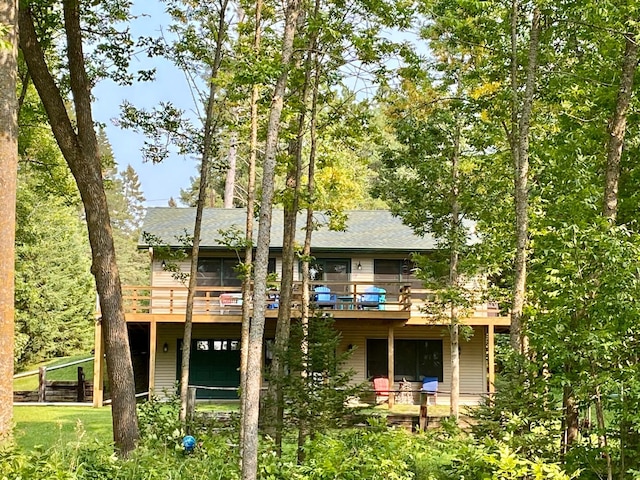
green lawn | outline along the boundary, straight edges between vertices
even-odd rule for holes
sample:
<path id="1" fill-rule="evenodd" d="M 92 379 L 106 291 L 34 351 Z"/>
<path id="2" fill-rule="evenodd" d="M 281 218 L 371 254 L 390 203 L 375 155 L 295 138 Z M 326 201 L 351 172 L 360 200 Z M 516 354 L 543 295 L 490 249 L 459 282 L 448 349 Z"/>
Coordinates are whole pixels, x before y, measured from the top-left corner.
<path id="1" fill-rule="evenodd" d="M 32 449 L 39 445 L 45 449 L 57 444 L 64 444 L 78 440 L 80 434 L 84 442 L 96 439 L 105 442 L 112 441 L 111 407 L 94 408 L 89 406 L 14 406 L 15 438 L 18 445 L 25 449 Z M 238 402 L 212 403 L 206 404 L 199 404 L 197 410 L 201 412 L 205 411 L 230 412 L 238 411 Z M 395 405 L 391 412 L 406 414 L 419 414 L 419 405 Z M 446 416 L 449 412 L 449 407 L 445 405 L 429 406 L 429 416 Z M 365 411 L 371 414 L 385 415 L 390 413 L 387 405 L 381 405 Z"/>
<path id="2" fill-rule="evenodd" d="M 82 366 L 85 374 L 85 378 L 88 382 L 93 380 L 93 359 L 83 363 L 55 370 L 47 371 L 46 376 L 47 380 L 66 380 L 73 381 L 77 380 L 77 367 Z M 40 366 L 45 366 L 48 368 L 55 366 L 64 364 L 91 357 L 91 353 L 83 353 L 76 355 L 67 357 L 63 357 L 50 361 L 35 365 L 30 366 L 24 371 L 37 371 Z M 19 378 L 14 380 L 14 390 L 38 390 L 38 373 L 30 376 Z"/>
<path id="3" fill-rule="evenodd" d="M 15 438 L 18 445 L 25 449 L 32 449 L 37 446 L 41 446 L 46 449 L 56 444 L 64 444 L 77 440 L 81 434 L 84 442 L 96 439 L 109 443 L 112 439 L 111 407 L 94 408 L 90 407 L 44 406 L 14 406 Z"/>

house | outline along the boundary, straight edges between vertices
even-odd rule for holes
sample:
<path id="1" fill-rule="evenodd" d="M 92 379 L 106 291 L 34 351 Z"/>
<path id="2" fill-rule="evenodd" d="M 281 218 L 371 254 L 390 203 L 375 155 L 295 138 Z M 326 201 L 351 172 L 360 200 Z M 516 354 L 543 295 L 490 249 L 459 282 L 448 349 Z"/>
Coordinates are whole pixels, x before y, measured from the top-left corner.
<path id="1" fill-rule="evenodd" d="M 437 319 L 425 314 L 422 308 L 429 300 L 429 293 L 412 273 L 411 254 L 432 252 L 437 248 L 433 238 L 419 237 L 387 211 L 349 211 L 346 231 L 333 231 L 323 228 L 313 233 L 311 276 L 315 307 L 333 315 L 336 327 L 341 333 L 341 349 L 355 349 L 347 366 L 357 372 L 354 381 L 359 382 L 382 376 L 392 379 L 389 389 L 396 390 L 402 381 L 405 391 L 408 381 L 416 392 L 426 377 L 438 382 L 439 401 L 446 402 L 450 388 L 450 346 L 445 319 Z M 197 290 L 194 308 L 190 384 L 218 388 L 198 391 L 198 397 L 235 397 L 239 379 L 241 320 L 240 282 L 234 269 L 239 260 L 235 252 L 220 243 L 220 231 L 235 228 L 244 231 L 245 213 L 244 209 L 204 209 Z M 153 246 L 141 241 L 140 248 L 148 250 L 152 265 L 149 285 L 122 287 L 138 392 L 161 392 L 174 389 L 180 366 L 187 288 L 163 267 L 164 260 Z M 494 333 L 509 326 L 508 318 L 499 316 L 498 310 L 487 303 L 478 305 L 462 322 L 473 328 L 473 336 L 460 346 L 460 390 L 462 403 L 474 403 L 494 389 Z M 177 237 L 193 229 L 195 208 L 149 208 L 142 231 L 152 234 L 174 249 L 182 247 Z M 269 271 L 278 274 L 281 269 L 283 212 L 275 209 L 273 215 Z M 279 296 L 275 290 L 266 300 L 265 361 L 269 354 L 268 341 L 274 338 Z M 94 404 L 102 403 L 102 362 L 97 361 Z M 96 358 L 101 359 L 101 328 L 98 320 L 96 332 Z M 295 289 L 301 289 L 301 273 L 297 267 Z M 181 271 L 189 272 L 189 259 L 179 264 Z M 302 244 L 304 233 L 300 227 L 298 243 Z M 294 302 L 292 316 L 300 315 Z"/>

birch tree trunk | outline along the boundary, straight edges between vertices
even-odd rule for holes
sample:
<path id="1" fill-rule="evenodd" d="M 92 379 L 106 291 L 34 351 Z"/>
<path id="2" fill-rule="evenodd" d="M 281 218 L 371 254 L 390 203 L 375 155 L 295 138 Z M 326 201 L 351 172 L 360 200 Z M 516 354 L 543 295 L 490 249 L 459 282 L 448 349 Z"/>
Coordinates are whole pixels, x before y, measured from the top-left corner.
<path id="1" fill-rule="evenodd" d="M 620 173 L 620 162 L 624 145 L 627 123 L 627 115 L 632 95 L 635 75 L 638 64 L 638 44 L 634 35 L 627 33 L 625 37 L 625 49 L 622 63 L 620 84 L 617 96 L 615 110 L 609 123 L 608 130 L 609 135 L 607 147 L 607 158 L 604 187 L 603 217 L 609 221 L 610 225 L 615 225 L 618 207 L 618 188 Z M 611 480 L 613 476 L 613 468 L 611 456 L 608 451 L 608 441 L 606 431 L 604 409 L 597 373 L 597 363 L 592 360 L 591 365 L 592 378 L 595 383 L 594 399 L 598 428 L 601 432 L 599 436 L 599 444 L 605 458 L 607 466 L 607 479 Z M 621 453 L 624 447 L 624 443 L 621 447 Z M 621 460 L 623 464 L 624 455 Z"/>
<path id="2" fill-rule="evenodd" d="M 226 173 L 223 206 L 227 209 L 233 208 L 233 204 L 235 187 L 235 182 L 237 158 L 237 150 L 236 148 L 237 136 L 235 132 L 231 135 L 228 156 L 228 169 Z"/>
<path id="3" fill-rule="evenodd" d="M 609 125 L 608 131 L 609 135 L 607 149 L 607 159 L 605 177 L 603 211 L 603 216 L 609 220 L 611 224 L 615 224 L 618 204 L 618 185 L 620 173 L 620 164 L 627 124 L 627 115 L 633 90 L 634 78 L 638 63 L 638 42 L 632 34 L 625 34 L 625 49 L 620 82 L 615 111 Z"/>
<path id="4" fill-rule="evenodd" d="M 254 84 L 252 88 L 250 103 L 250 135 L 246 215 L 245 238 L 246 243 L 244 259 L 245 269 L 245 276 L 242 283 L 243 304 L 242 309 L 241 344 L 240 375 L 240 419 L 244 418 L 246 395 L 246 386 L 251 308 L 251 282 L 253 270 L 253 231 L 254 213 L 257 152 L 258 116 L 258 104 L 261 86 Z M 253 47 L 256 59 L 260 51 L 261 37 L 261 26 L 262 0 L 257 0 L 255 7 L 255 25 Z M 244 421 L 241 421 L 239 431 L 241 464 L 244 454 Z"/>
<path id="5" fill-rule="evenodd" d="M 519 15 L 519 0 L 513 0 L 512 4 L 511 35 L 512 51 L 511 62 L 511 83 L 512 93 L 510 142 L 514 167 L 514 190 L 516 225 L 516 253 L 514 265 L 514 282 L 511 312 L 510 343 L 515 350 L 524 354 L 527 349 L 527 342 L 523 325 L 523 313 L 526 294 L 526 285 L 528 250 L 528 197 L 529 143 L 530 118 L 532 113 L 539 44 L 540 22 L 540 13 L 538 8 L 534 8 L 530 31 L 528 62 L 526 69 L 525 92 L 521 102 L 518 95 L 519 85 L 517 74 L 518 66 L 517 43 L 517 27 Z"/>
<path id="6" fill-rule="evenodd" d="M 304 66 L 305 77 L 300 100 L 301 108 L 295 127 L 297 132 L 289 147 L 289 155 L 292 160 L 287 171 L 284 214 L 283 249 L 281 293 L 275 340 L 275 353 L 272 364 L 272 380 L 269 384 L 269 397 L 274 403 L 276 408 L 272 411 L 274 419 L 269 418 L 275 426 L 275 441 L 277 453 L 281 455 L 282 439 L 282 432 L 284 424 L 284 402 L 281 381 L 285 374 L 285 366 L 284 359 L 288 346 L 291 327 L 291 306 L 294 270 L 295 266 L 295 239 L 297 226 L 296 222 L 299 205 L 300 189 L 303 166 L 303 143 L 307 120 L 307 107 L 312 78 L 312 53 L 315 46 L 316 35 L 314 33 L 310 39 Z M 298 24 L 304 18 L 301 14 L 298 19 Z"/>
<path id="7" fill-rule="evenodd" d="M 242 480 L 257 480 L 259 402 L 260 397 L 262 358 L 262 347 L 265 321 L 266 295 L 272 212 L 277 146 L 280 122 L 290 65 L 293 54 L 293 43 L 296 32 L 297 21 L 301 8 L 301 0 L 288 0 L 287 5 L 282 44 L 281 65 L 282 71 L 275 85 L 272 98 L 267 131 L 263 169 L 262 192 L 255 265 L 255 280 L 253 298 L 253 319 L 249 332 L 247 366 L 245 409 L 241 421 L 243 425 L 243 437 L 241 441 L 244 446 L 242 466 Z"/>
<path id="8" fill-rule="evenodd" d="M 320 80 L 320 70 L 318 52 L 314 50 L 314 70 L 315 74 L 312 95 L 310 117 L 310 144 L 307 189 L 308 204 L 306 213 L 305 230 L 305 238 L 303 248 L 303 256 L 305 260 L 302 264 L 302 301 L 301 310 L 302 342 L 301 347 L 304 368 L 302 374 L 307 375 L 306 369 L 308 364 L 308 341 L 310 310 L 309 260 L 311 253 L 311 244 L 313 229 L 313 200 L 315 196 L 315 163 L 317 148 L 317 128 L 318 106 L 318 96 Z M 298 440 L 297 457 L 298 463 L 302 464 L 305 458 L 304 445 L 310 431 L 310 425 L 303 418 L 298 421 Z M 316 0 L 316 19 L 319 8 L 319 0 Z"/>
<path id="9" fill-rule="evenodd" d="M 456 124 L 451 170 L 452 181 L 451 196 L 451 224 L 450 263 L 449 282 L 451 288 L 456 289 L 459 282 L 458 263 L 459 259 L 460 217 L 459 188 L 459 164 L 460 142 L 460 125 Z M 459 354 L 460 350 L 458 306 L 452 301 L 450 309 L 450 335 L 451 357 L 450 415 L 457 423 L 459 419 L 460 373 L 460 363 Z"/>
<path id="10" fill-rule="evenodd" d="M 187 418 L 188 390 L 194 301 L 197 284 L 197 272 L 203 210 L 207 200 L 207 195 L 213 143 L 213 129 L 217 90 L 216 79 L 219 72 L 222 56 L 222 51 L 226 28 L 225 16 L 228 0 L 222 0 L 219 15 L 215 50 L 211 74 L 209 80 L 209 89 L 203 135 L 203 150 L 200 168 L 200 181 L 192 243 L 190 271 L 186 305 L 180 385 L 180 421 L 185 422 Z"/>
<path id="11" fill-rule="evenodd" d="M 14 279 L 17 175 L 18 151 L 18 129 L 17 122 L 18 100 L 16 95 L 17 69 L 17 30 L 18 4 L 16 0 L 4 2 L 0 7 L 0 25 L 8 27 L 7 35 L 2 39 L 7 41 L 9 48 L 0 48 L 0 76 L 3 80 L 0 92 L 0 445 L 10 441 L 12 431 L 14 350 L 14 298 L 15 286 Z"/>

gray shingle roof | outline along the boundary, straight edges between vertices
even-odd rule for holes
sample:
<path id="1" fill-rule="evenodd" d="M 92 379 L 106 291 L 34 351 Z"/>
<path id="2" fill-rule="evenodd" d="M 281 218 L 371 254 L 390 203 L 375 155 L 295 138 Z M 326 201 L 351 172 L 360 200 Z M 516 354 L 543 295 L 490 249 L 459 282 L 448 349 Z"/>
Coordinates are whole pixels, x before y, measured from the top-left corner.
<path id="1" fill-rule="evenodd" d="M 373 251 L 406 252 L 434 250 L 437 246 L 431 236 L 419 237 L 397 217 L 393 217 L 390 212 L 382 210 L 360 210 L 346 212 L 348 218 L 346 231 L 331 231 L 325 226 L 312 233 L 312 246 L 314 250 Z M 163 243 L 173 246 L 181 246 L 176 237 L 187 232 L 192 233 L 195 216 L 195 208 L 182 208 L 157 207 L 148 209 L 143 225 L 142 231 L 152 234 L 162 239 Z M 221 236 L 217 231 L 235 226 L 244 232 L 245 220 L 245 209 L 220 209 L 210 208 L 204 210 L 202 228 L 201 249 L 227 249 L 218 242 Z M 283 210 L 273 210 L 270 248 L 280 249 L 282 245 Z M 301 227 L 304 223 L 304 218 L 299 215 L 297 241 L 302 245 L 304 238 L 304 232 Z M 324 215 L 318 212 L 315 217 L 319 220 L 324 220 Z M 147 247 L 145 241 L 141 237 L 139 247 Z M 257 236 L 257 223 L 254 230 Z"/>

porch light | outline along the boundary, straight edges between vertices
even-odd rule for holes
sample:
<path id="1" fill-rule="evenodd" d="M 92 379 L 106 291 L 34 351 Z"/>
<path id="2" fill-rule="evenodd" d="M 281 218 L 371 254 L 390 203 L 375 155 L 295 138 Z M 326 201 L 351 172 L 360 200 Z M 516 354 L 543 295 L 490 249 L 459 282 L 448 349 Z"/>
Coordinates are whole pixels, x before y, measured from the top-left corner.
<path id="1" fill-rule="evenodd" d="M 165 342 L 163 346 L 163 351 L 164 353 L 168 353 L 169 350 L 169 346 L 167 342 Z"/>
<path id="2" fill-rule="evenodd" d="M 358 270 L 362 270 L 362 266 L 360 262 L 358 262 L 357 267 Z"/>
<path id="3" fill-rule="evenodd" d="M 161 266 L 163 270 L 166 268 L 166 261 L 163 259 L 161 263 Z"/>

